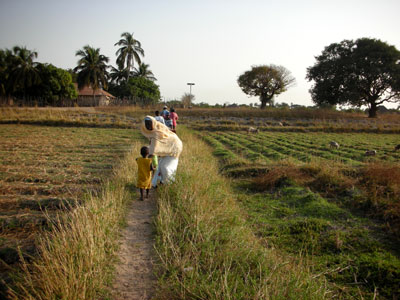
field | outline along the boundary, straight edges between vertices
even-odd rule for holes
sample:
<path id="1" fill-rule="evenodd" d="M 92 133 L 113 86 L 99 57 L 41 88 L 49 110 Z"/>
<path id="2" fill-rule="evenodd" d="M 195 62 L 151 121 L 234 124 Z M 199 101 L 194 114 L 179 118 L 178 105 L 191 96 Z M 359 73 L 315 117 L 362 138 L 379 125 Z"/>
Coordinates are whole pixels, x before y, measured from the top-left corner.
<path id="1" fill-rule="evenodd" d="M 208 131 L 201 129 L 200 136 L 214 148 L 213 152 L 220 160 L 220 171 L 233 178 L 238 200 L 247 214 L 247 219 L 259 237 L 265 240 L 267 247 L 277 248 L 307 260 L 317 276 L 325 276 L 333 287 L 337 297 L 345 299 L 357 299 L 381 296 L 389 299 L 400 296 L 399 224 L 400 151 L 395 152 L 395 147 L 400 141 L 398 135 L 369 133 L 281 132 L 267 131 L 251 134 L 244 131 Z M 377 156 L 365 156 L 365 150 L 377 150 Z M 340 145 L 339 149 L 329 147 L 329 141 L 337 141 Z"/>
<path id="2" fill-rule="evenodd" d="M 379 161 L 394 162 L 400 158 L 400 151 L 396 152 L 394 149 L 400 140 L 397 135 L 362 134 L 346 133 L 341 134 L 333 133 L 324 134 L 318 133 L 266 132 L 262 132 L 258 134 L 248 134 L 244 132 L 233 132 L 225 131 L 223 132 L 210 132 L 205 134 L 210 140 L 210 142 L 219 142 L 226 150 L 230 150 L 232 154 L 253 163 L 266 164 L 283 160 L 290 160 L 296 163 L 303 162 L 310 162 L 315 160 L 322 161 L 331 161 L 340 162 L 351 165 L 359 165 L 365 162 Z M 329 141 L 335 141 L 340 144 L 340 149 L 332 149 L 329 145 Z M 374 149 L 378 151 L 376 156 L 365 156 L 365 151 Z"/>
<path id="3" fill-rule="evenodd" d="M 31 255 L 36 252 L 34 242 L 43 230 L 49 229 L 49 220 L 54 219 L 61 213 L 68 211 L 78 203 L 84 201 L 84 196 L 88 191 L 96 193 L 106 179 L 112 175 L 113 168 L 124 155 L 130 150 L 132 143 L 138 136 L 136 131 L 125 129 L 35 126 L 31 125 L 0 125 L 0 132 L 0 243 L 0 257 L 3 262 L 1 272 L 3 276 L 9 271 L 9 267 L 19 260 L 18 247 L 20 247 L 24 256 Z"/>
<path id="4" fill-rule="evenodd" d="M 359 114 L 312 110 L 188 109 L 177 112 L 180 116 L 178 134 L 184 142 L 176 183 L 158 188 L 158 214 L 155 221 L 159 280 L 158 299 L 179 299 L 196 298 L 219 299 L 393 299 L 400 297 L 400 151 L 394 151 L 399 142 L 400 119 L 396 114 L 370 120 Z M 20 246 L 24 260 L 24 279 L 18 279 L 13 299 L 47 298 L 56 293 L 60 299 L 108 298 L 102 291 L 109 284 L 114 252 L 127 201 L 137 197 L 132 184 L 136 172 L 134 160 L 138 147 L 145 142 L 137 129 L 138 122 L 146 115 L 152 115 L 155 108 L 110 107 L 62 110 L 40 109 L 2 109 L 0 116 L 0 257 L 2 261 L 1 275 L 12 274 L 20 261 L 18 250 Z M 258 127 L 259 133 L 247 134 L 249 126 Z M 365 150 L 377 150 L 376 156 L 365 156 Z M 330 140 L 341 144 L 338 149 L 329 147 Z M 58 216 L 67 222 L 62 226 L 57 220 Z"/>

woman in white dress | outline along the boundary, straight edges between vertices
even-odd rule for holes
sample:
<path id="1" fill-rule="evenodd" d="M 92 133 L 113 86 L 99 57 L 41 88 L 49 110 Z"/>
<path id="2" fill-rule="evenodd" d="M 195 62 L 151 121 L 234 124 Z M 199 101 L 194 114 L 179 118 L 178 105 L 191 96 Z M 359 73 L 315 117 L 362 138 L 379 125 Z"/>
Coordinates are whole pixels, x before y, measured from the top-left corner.
<path id="1" fill-rule="evenodd" d="M 149 155 L 157 155 L 159 161 L 157 170 L 152 182 L 154 188 L 157 184 L 158 176 L 156 175 L 160 174 L 160 181 L 163 183 L 167 183 L 174 180 L 176 171 L 178 166 L 179 157 L 182 151 L 182 142 L 174 132 L 170 131 L 168 127 L 155 120 L 156 119 L 150 116 L 146 116 L 141 126 L 141 133 L 150 140 Z"/>

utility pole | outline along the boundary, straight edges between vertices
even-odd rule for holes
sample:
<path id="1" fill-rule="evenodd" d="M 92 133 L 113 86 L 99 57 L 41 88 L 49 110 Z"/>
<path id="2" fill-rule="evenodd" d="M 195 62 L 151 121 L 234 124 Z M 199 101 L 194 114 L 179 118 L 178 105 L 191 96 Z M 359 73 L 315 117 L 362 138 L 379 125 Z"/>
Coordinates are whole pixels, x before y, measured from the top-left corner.
<path id="1" fill-rule="evenodd" d="M 192 99 L 191 98 L 192 93 L 191 92 L 192 86 L 196 84 L 194 83 L 188 83 L 186 84 L 190 86 L 190 92 L 189 96 L 190 94 L 189 98 L 190 96 L 189 100 L 190 98 L 190 104 Z"/>

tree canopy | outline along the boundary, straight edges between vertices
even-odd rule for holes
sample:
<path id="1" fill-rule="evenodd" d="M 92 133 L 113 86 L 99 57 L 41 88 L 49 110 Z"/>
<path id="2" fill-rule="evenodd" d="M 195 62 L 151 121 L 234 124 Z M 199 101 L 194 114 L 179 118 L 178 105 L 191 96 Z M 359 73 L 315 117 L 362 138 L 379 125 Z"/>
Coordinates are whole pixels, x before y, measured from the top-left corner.
<path id="1" fill-rule="evenodd" d="M 76 56 L 80 56 L 77 67 L 75 67 L 74 71 L 77 72 L 77 80 L 79 89 L 80 89 L 86 86 L 91 86 L 93 89 L 93 91 L 102 87 L 107 88 L 107 81 L 108 73 L 107 71 L 109 58 L 101 54 L 100 53 L 100 48 L 96 48 L 86 45 L 80 50 L 76 51 Z"/>
<path id="2" fill-rule="evenodd" d="M 196 97 L 192 94 L 188 93 L 184 93 L 184 94 L 181 98 L 181 102 L 184 108 L 188 108 L 188 107 L 192 106 L 193 102 L 195 98 Z"/>
<path id="3" fill-rule="evenodd" d="M 37 52 L 29 50 L 25 47 L 16 46 L 11 49 L 0 49 L 0 96 L 6 96 L 9 100 L 13 97 L 17 98 L 25 104 L 30 104 L 35 103 L 40 105 L 51 104 L 59 104 L 62 99 L 73 99 L 77 97 L 77 93 L 73 84 L 71 74 L 67 71 L 56 67 L 50 64 L 45 64 L 34 62 L 34 59 L 38 56 Z"/>
<path id="4" fill-rule="evenodd" d="M 261 105 L 260 108 L 264 109 L 267 103 L 271 103 L 275 95 L 278 95 L 284 92 L 295 83 L 295 79 L 287 69 L 282 66 L 277 66 L 272 64 L 270 65 L 252 66 L 252 69 L 243 73 L 237 80 L 238 84 L 244 93 L 251 96 L 260 96 Z"/>
<path id="5" fill-rule="evenodd" d="M 56 105 L 60 101 L 64 99 L 73 99 L 77 98 L 78 94 L 73 83 L 71 74 L 67 71 L 56 67 L 50 64 L 39 64 L 37 67 L 41 80 L 40 84 L 35 85 L 30 88 L 30 94 L 34 96 L 41 98 L 49 104 Z"/>
<path id="6" fill-rule="evenodd" d="M 39 83 L 41 79 L 38 72 L 36 68 L 37 64 L 33 61 L 38 55 L 37 51 L 32 51 L 24 47 L 16 46 L 9 50 L 5 50 L 4 54 L 4 70 L 6 74 L 5 94 L 10 95 L 17 93 L 27 96 L 27 89 L 32 86 Z"/>
<path id="7" fill-rule="evenodd" d="M 158 103 L 160 99 L 160 91 L 158 86 L 153 81 L 143 77 L 132 77 L 128 80 L 118 84 L 110 84 L 109 91 L 111 93 L 115 96 L 129 101 L 130 104 L 135 104 L 146 105 Z"/>
<path id="8" fill-rule="evenodd" d="M 160 98 L 160 93 L 158 85 L 156 85 L 153 81 L 143 77 L 131 77 L 128 82 L 128 86 L 130 90 L 131 95 L 136 98 L 142 99 L 143 103 L 141 104 L 154 104 L 158 102 Z"/>
<path id="9" fill-rule="evenodd" d="M 111 66 L 111 69 L 109 74 L 110 76 L 111 82 L 116 83 L 114 84 L 119 84 L 127 80 L 128 77 L 127 70 L 123 68 L 122 69 Z"/>
<path id="10" fill-rule="evenodd" d="M 150 68 L 149 64 L 146 64 L 142 62 L 140 64 L 139 62 L 139 67 L 134 69 L 133 75 L 137 77 L 143 77 L 148 79 L 152 81 L 157 81 L 157 80 L 154 76 L 153 72 L 150 69 Z"/>
<path id="11" fill-rule="evenodd" d="M 141 62 L 140 56 L 144 57 L 144 51 L 141 46 L 141 43 L 133 37 L 133 32 L 132 34 L 128 32 L 121 33 L 121 39 L 113 46 L 120 46 L 116 53 L 117 57 L 117 65 L 120 70 L 126 69 L 126 79 L 129 79 L 131 70 L 134 65 L 135 60 L 139 65 Z M 126 67 L 124 66 L 126 62 Z"/>
<path id="12" fill-rule="evenodd" d="M 387 102 L 400 102 L 400 53 L 395 47 L 376 39 L 362 38 L 355 41 L 351 40 L 344 40 L 339 43 L 334 43 L 328 46 L 323 50 L 322 54 L 316 57 L 316 62 L 314 66 L 308 68 L 306 78 L 315 82 L 310 91 L 313 102 L 318 105 L 325 104 L 344 104 L 359 107 L 364 106 L 368 106 L 369 110 L 369 117 L 376 117 L 378 105 Z"/>
<path id="13" fill-rule="evenodd" d="M 7 95 L 7 91 L 6 86 L 7 88 L 8 70 L 8 60 L 9 50 L 6 50 L 0 49 L 0 96 L 3 96 Z"/>

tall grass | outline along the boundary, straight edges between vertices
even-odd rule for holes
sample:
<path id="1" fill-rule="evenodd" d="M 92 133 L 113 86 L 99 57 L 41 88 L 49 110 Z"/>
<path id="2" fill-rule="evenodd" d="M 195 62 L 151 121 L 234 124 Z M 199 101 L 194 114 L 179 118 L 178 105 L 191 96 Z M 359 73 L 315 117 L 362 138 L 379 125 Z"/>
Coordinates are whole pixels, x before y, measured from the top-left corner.
<path id="1" fill-rule="evenodd" d="M 386 226 L 398 239 L 400 236 L 400 164 L 396 162 L 375 162 L 367 163 L 361 166 L 349 166 L 342 163 L 333 161 L 328 163 L 325 161 L 315 161 L 307 163 L 294 163 L 282 162 L 265 167 L 265 171 L 259 176 L 252 178 L 252 189 L 259 191 L 272 191 L 280 188 L 285 185 L 292 184 L 309 187 L 316 192 L 320 193 L 329 198 L 345 202 L 349 207 L 361 209 L 366 214 L 379 219 L 386 224 Z M 250 166 L 247 175 L 249 175 L 252 166 Z"/>
<path id="2" fill-rule="evenodd" d="M 284 109 L 271 107 L 262 110 L 258 108 L 210 108 L 178 109 L 182 116 L 195 116 L 218 117 L 230 116 L 231 117 L 242 117 L 246 118 L 251 117 L 276 118 L 280 119 L 284 118 L 295 119 L 336 119 L 349 118 L 356 119 L 365 118 L 366 114 L 342 112 L 326 109 L 310 109 L 304 108 Z"/>
<path id="3" fill-rule="evenodd" d="M 260 240 L 256 238 L 242 217 L 240 210 L 229 187 L 229 182 L 218 174 L 218 163 L 212 155 L 212 149 L 189 132 L 180 130 L 184 145 L 184 151 L 181 157 L 176 182 L 159 190 L 159 214 L 156 221 L 158 235 L 156 243 L 156 248 L 160 258 L 159 270 L 160 274 L 160 284 L 158 299 L 322 299 L 327 296 L 328 291 L 323 280 L 319 278 L 313 278 L 309 269 L 302 263 L 272 248 L 265 247 Z"/>
<path id="4" fill-rule="evenodd" d="M 110 277 L 114 253 L 117 247 L 118 234 L 125 215 L 126 206 L 130 198 L 126 187 L 133 182 L 135 175 L 134 156 L 131 152 L 120 164 L 111 180 L 104 184 L 104 188 L 99 195 L 89 195 L 88 199 L 54 223 L 53 230 L 38 241 L 38 249 L 39 255 L 29 263 L 24 260 L 22 273 L 9 293 L 11 299 L 63 299 L 67 300 L 76 299 L 96 299 L 104 289 Z M 135 144 L 134 148 L 136 153 L 139 146 Z"/>
<path id="5" fill-rule="evenodd" d="M 136 120 L 130 118 L 130 119 L 123 115 L 105 111 L 93 110 L 95 108 L 16 108 L 0 107 L 0 124 L 27 124 L 36 125 L 59 126 L 95 127 L 116 128 L 132 128 L 136 127 Z"/>

